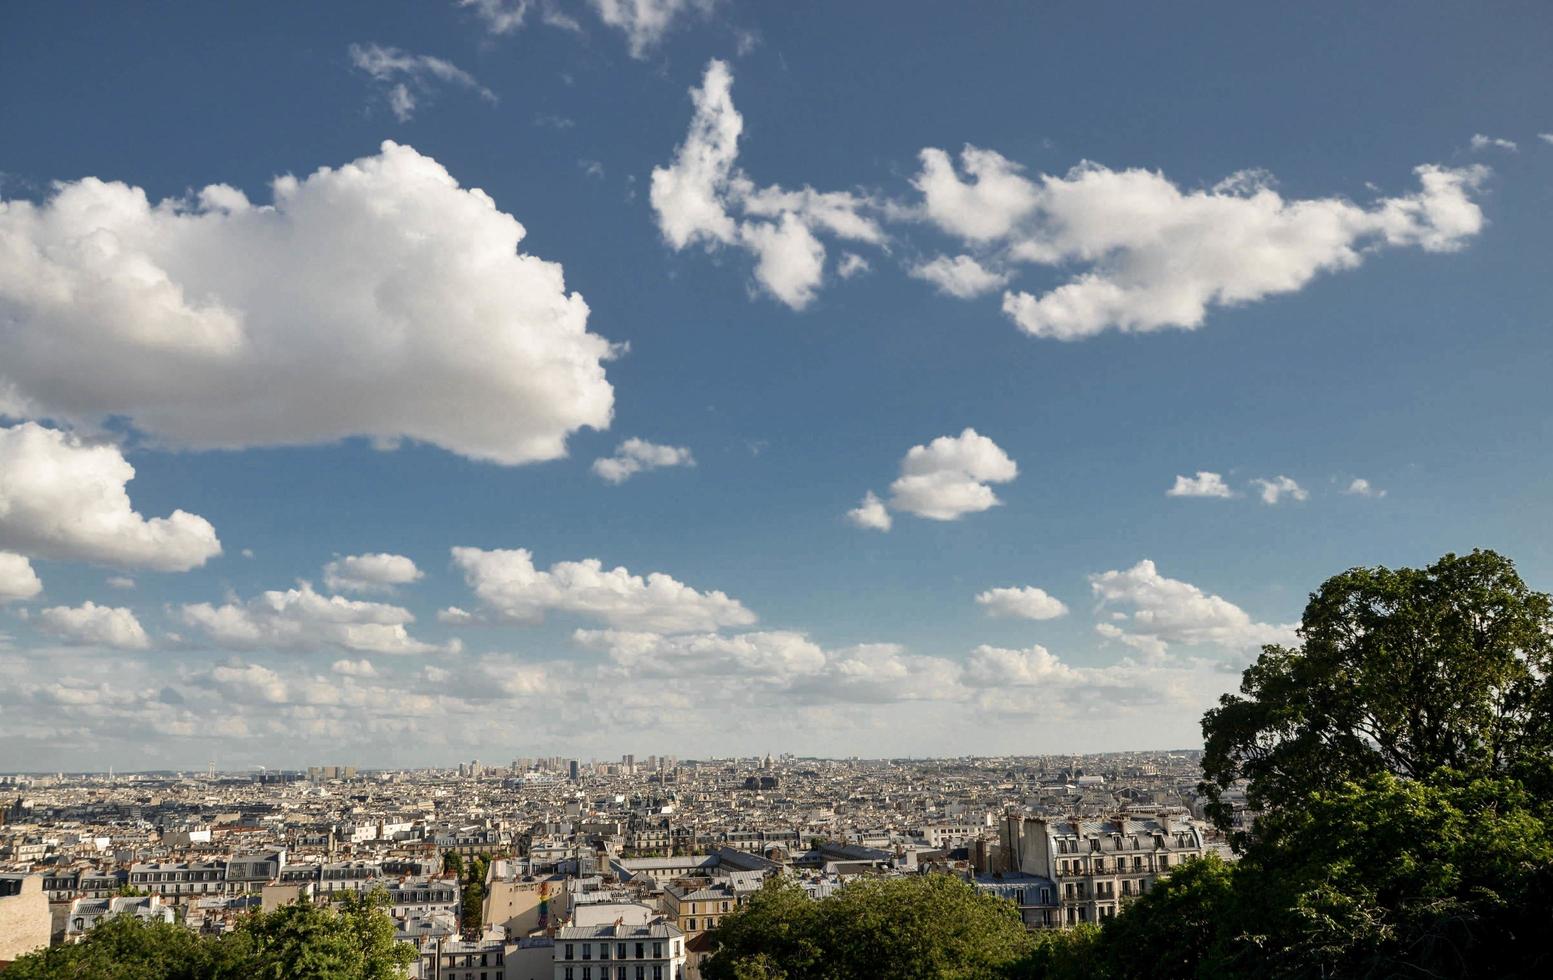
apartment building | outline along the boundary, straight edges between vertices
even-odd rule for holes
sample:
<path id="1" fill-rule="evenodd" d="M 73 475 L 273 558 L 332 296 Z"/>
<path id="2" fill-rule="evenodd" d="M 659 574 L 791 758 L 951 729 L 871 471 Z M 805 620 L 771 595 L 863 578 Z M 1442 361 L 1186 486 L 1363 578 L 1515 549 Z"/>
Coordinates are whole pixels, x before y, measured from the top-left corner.
<path id="1" fill-rule="evenodd" d="M 1014 814 L 1006 816 L 1001 829 L 1001 846 L 1007 870 L 1050 879 L 1056 884 L 1062 926 L 1099 921 L 1115 915 L 1126 898 L 1146 893 L 1158 879 L 1184 863 L 1201 857 L 1207 851 L 1201 827 L 1193 821 L 1163 815 L 1150 818 L 1124 816 L 1095 820 L 1058 820 Z"/>

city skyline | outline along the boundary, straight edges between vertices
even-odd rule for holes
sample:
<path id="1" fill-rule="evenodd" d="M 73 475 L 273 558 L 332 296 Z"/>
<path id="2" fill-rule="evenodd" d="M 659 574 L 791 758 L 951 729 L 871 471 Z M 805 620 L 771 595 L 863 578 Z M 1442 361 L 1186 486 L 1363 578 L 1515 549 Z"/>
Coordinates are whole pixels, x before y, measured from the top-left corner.
<path id="1" fill-rule="evenodd" d="M 1291 643 L 1308 593 L 1351 565 L 1422 566 L 1443 553 L 1493 547 L 1514 560 L 1532 589 L 1553 588 L 1547 254 L 1553 254 L 1553 112 L 1525 96 L 1549 88 L 1548 10 L 1250 10 L 1219 3 L 1187 32 L 1175 13 L 1135 3 L 1124 14 L 996 3 L 978 14 L 929 5 L 449 1 L 225 9 L 185 2 L 152 11 L 22 3 L 0 48 L 0 528 L 0 772 L 304 768 L 326 756 L 371 769 L 420 769 L 439 759 L 616 756 L 635 743 L 685 757 L 783 752 L 818 758 L 977 758 L 1200 748 L 1200 719 L 1266 643 Z"/>

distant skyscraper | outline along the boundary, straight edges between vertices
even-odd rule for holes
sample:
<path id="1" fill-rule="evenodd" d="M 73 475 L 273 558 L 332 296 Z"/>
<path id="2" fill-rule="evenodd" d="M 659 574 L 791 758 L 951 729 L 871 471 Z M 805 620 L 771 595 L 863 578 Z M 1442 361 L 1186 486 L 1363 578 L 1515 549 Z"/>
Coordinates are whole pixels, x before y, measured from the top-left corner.
<path id="1" fill-rule="evenodd" d="M 569 777 L 574 782 L 579 779 L 579 764 L 577 760 L 571 760 L 568 767 Z"/>

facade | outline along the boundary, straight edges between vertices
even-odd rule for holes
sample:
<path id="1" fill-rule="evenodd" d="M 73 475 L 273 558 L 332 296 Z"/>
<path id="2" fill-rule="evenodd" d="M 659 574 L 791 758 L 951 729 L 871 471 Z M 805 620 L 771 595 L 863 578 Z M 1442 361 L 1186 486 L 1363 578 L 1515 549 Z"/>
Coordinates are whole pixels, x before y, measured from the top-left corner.
<path id="1" fill-rule="evenodd" d="M 205 862 L 139 863 L 132 865 L 129 875 L 129 886 L 156 896 L 202 895 L 223 893 L 226 888 L 226 861 L 209 861 Z"/>
<path id="2" fill-rule="evenodd" d="M 553 980 L 685 980 L 685 938 L 678 927 L 660 920 L 642 925 L 610 924 L 594 926 L 573 926 L 558 930 L 555 937 Z"/>
<path id="3" fill-rule="evenodd" d="M 6 875 L 0 877 L 0 962 L 9 962 L 28 952 L 49 946 L 52 920 L 48 900 L 44 892 L 42 875 Z"/>
<path id="4" fill-rule="evenodd" d="M 723 881 L 708 883 L 703 882 L 675 882 L 664 887 L 663 896 L 664 910 L 688 940 L 696 935 L 716 928 L 723 916 L 734 910 L 738 902 L 732 883 Z"/>
<path id="5" fill-rule="evenodd" d="M 1056 884 L 1062 926 L 1099 921 L 1114 916 L 1127 898 L 1146 893 L 1159 878 L 1181 864 L 1201 857 L 1207 851 L 1201 828 L 1193 822 L 1173 819 L 1164 815 L 1152 818 L 1122 816 L 1100 820 L 1057 820 L 1013 814 L 1006 817 L 1001 830 L 1002 853 L 1007 870 L 1049 879 Z"/>
<path id="6" fill-rule="evenodd" d="M 537 879 L 532 876 L 518 876 L 511 862 L 499 860 L 493 863 L 489 872 L 481 923 L 488 928 L 501 928 L 508 937 L 522 936 L 550 926 L 556 917 L 554 908 L 568 880 L 560 876 L 548 876 Z"/>

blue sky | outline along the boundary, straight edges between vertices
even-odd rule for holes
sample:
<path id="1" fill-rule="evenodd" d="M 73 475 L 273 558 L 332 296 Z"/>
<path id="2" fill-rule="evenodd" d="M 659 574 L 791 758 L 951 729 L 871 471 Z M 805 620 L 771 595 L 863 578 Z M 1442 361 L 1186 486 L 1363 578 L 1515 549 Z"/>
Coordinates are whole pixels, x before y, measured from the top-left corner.
<path id="1" fill-rule="evenodd" d="M 1544 50 L 1553 15 L 1543 4 L 1198 5 L 1189 16 L 1151 4 L 756 4 L 662 0 L 423 3 L 11 7 L 0 49 L 0 769 L 317 764 L 410 765 L 474 757 L 790 751 L 837 755 L 1072 751 L 1194 745 L 1199 716 L 1263 642 L 1282 639 L 1321 579 L 1353 564 L 1416 564 L 1477 545 L 1505 551 L 1535 587 L 1552 585 L 1548 256 L 1553 253 L 1553 73 Z M 630 438 L 651 467 L 597 471 Z M 848 517 L 872 493 L 872 525 Z"/>

